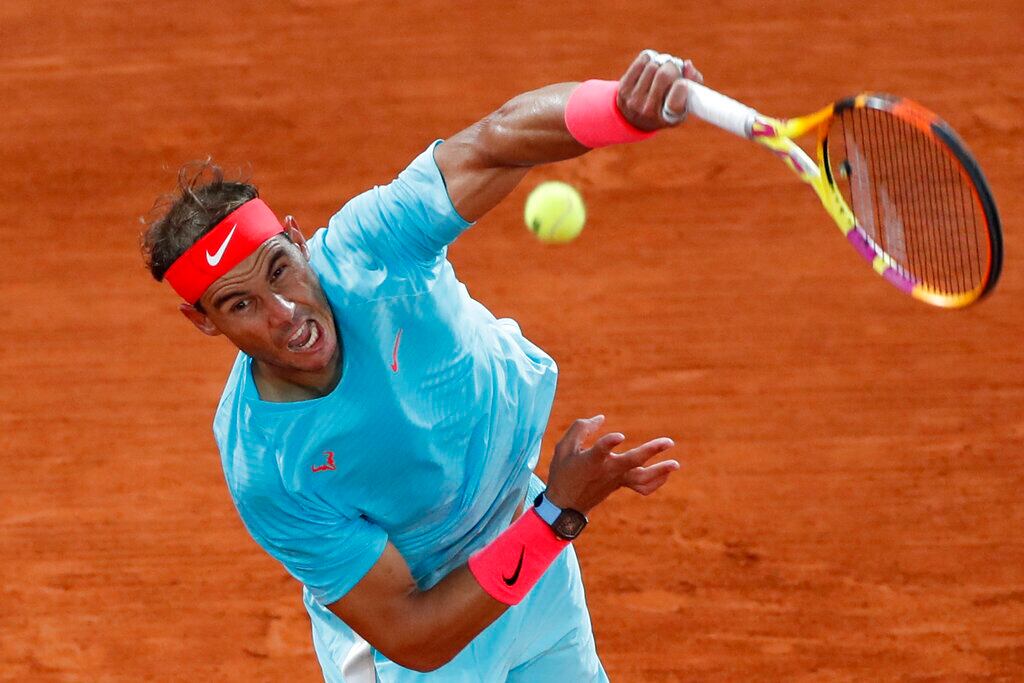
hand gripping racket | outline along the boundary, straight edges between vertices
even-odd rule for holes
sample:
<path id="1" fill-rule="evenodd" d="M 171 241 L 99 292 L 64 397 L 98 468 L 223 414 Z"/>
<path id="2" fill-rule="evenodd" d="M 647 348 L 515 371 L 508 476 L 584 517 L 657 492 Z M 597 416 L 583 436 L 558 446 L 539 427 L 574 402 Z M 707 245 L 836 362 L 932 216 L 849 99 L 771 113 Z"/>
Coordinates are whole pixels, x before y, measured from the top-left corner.
<path id="1" fill-rule="evenodd" d="M 980 167 L 951 127 L 932 112 L 910 100 L 882 94 L 863 94 L 838 101 L 810 115 L 791 119 L 772 119 L 699 83 L 688 81 L 687 111 L 716 126 L 767 147 L 812 188 L 855 250 L 886 280 L 914 298 L 944 308 L 960 308 L 973 303 L 992 290 L 999 277 L 1002 260 L 1002 238 L 996 206 Z M 817 136 L 817 162 L 793 141 L 813 131 Z"/>

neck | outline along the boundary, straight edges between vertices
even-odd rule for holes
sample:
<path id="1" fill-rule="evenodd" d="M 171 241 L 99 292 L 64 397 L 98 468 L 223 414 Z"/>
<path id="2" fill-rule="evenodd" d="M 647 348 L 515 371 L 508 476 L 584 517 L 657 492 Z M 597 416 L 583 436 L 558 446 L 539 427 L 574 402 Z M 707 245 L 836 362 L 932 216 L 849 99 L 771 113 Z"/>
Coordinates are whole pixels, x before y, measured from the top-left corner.
<path id="1" fill-rule="evenodd" d="M 330 361 L 324 369 L 317 371 L 303 371 L 273 366 L 256 359 L 252 362 L 252 373 L 260 398 L 269 402 L 294 402 L 322 398 L 334 390 L 341 378 L 342 368 L 343 348 L 339 334 L 336 351 Z"/>

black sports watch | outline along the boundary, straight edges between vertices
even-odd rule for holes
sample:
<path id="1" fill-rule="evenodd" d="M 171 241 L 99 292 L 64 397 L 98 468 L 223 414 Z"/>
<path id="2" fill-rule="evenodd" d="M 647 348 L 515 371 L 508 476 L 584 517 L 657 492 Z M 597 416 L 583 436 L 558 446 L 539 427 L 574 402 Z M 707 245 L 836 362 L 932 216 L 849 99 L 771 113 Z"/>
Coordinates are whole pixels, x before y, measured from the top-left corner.
<path id="1" fill-rule="evenodd" d="M 537 513 L 552 529 L 557 536 L 564 540 L 571 541 L 577 537 L 587 525 L 588 519 L 583 513 L 569 508 L 562 509 L 553 504 L 547 497 L 546 490 L 538 495 L 534 502 L 534 507 Z"/>

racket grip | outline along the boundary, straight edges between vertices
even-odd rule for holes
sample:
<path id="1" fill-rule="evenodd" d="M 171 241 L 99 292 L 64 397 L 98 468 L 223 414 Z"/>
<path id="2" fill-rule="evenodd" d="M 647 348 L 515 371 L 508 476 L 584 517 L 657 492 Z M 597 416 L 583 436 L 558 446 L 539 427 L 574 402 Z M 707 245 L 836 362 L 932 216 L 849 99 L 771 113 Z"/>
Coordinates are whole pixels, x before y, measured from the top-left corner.
<path id="1" fill-rule="evenodd" d="M 694 81 L 687 80 L 687 111 L 705 121 L 743 138 L 749 138 L 752 125 L 758 114 L 755 110 L 735 100 Z"/>

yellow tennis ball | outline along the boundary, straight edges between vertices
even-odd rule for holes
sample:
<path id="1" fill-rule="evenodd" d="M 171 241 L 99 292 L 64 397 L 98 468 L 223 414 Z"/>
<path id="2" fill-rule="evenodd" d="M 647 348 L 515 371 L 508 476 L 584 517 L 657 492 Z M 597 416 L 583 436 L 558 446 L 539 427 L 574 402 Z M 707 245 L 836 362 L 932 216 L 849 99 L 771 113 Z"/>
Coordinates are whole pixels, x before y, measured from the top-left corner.
<path id="1" fill-rule="evenodd" d="M 576 189 L 567 183 L 556 181 L 549 181 L 539 184 L 529 195 L 525 204 L 524 216 L 527 227 L 543 242 L 554 243 L 566 243 L 576 238 L 583 229 L 586 219 L 586 209 L 582 198 Z"/>

